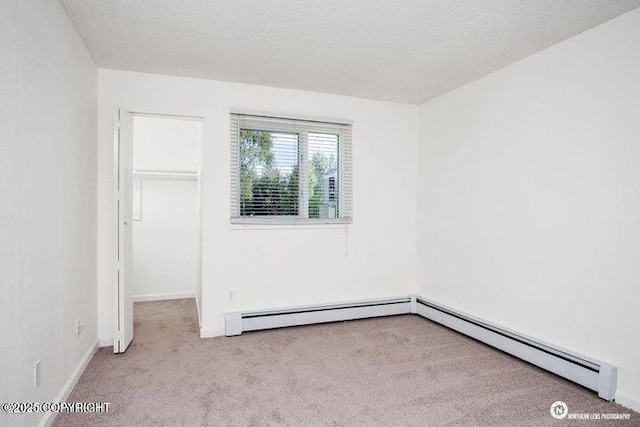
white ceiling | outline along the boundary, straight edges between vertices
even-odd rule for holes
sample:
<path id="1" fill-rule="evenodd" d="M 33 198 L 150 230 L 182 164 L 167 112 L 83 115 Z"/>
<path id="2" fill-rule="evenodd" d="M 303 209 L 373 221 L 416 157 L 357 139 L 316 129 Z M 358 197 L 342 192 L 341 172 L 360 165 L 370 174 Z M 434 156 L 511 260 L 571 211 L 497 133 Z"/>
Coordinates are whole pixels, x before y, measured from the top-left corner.
<path id="1" fill-rule="evenodd" d="M 639 0 L 285 0 L 61 0 L 100 67 L 206 78 L 339 94 L 409 103 L 420 103 L 462 85 L 639 6 Z"/>

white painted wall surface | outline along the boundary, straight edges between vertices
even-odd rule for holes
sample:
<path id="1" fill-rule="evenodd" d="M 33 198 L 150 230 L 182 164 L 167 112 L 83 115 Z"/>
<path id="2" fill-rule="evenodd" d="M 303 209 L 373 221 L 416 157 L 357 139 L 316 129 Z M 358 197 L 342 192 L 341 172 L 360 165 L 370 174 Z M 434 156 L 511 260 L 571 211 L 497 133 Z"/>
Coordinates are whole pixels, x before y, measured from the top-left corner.
<path id="1" fill-rule="evenodd" d="M 134 116 L 134 169 L 140 170 L 191 171 L 199 171 L 200 163 L 200 148 L 202 136 L 202 121 L 195 120 L 160 117 Z"/>
<path id="2" fill-rule="evenodd" d="M 423 105 L 420 114 L 420 169 L 418 219 L 418 272 L 419 292 L 429 298 L 471 314 L 619 366 L 618 402 L 640 409 L 640 323 L 637 316 L 640 299 L 640 167 L 640 10 L 636 10 L 541 52 Z"/>
<path id="3" fill-rule="evenodd" d="M 9 0 L 0 2 L 0 311 L 0 402 L 49 402 L 59 397 L 67 381 L 96 342 L 96 128 L 97 68 L 60 3 L 54 0 Z M 35 426 L 42 419 L 43 413 L 18 415 L 0 414 L 0 423 L 4 426 Z M 41 385 L 34 388 L 34 363 L 41 360 Z M 75 335 L 77 319 L 82 322 L 84 329 L 79 337 Z"/>
<path id="4" fill-rule="evenodd" d="M 133 221 L 133 272 L 134 298 L 169 298 L 175 296 L 195 295 L 199 273 L 198 256 L 199 234 L 197 208 L 198 204 L 198 184 L 196 180 L 168 178 L 140 178 L 140 221 Z M 134 155 L 133 168 L 140 171 L 189 172 L 199 173 L 199 155 L 203 125 L 200 121 L 135 116 L 133 132 Z"/>
<path id="5" fill-rule="evenodd" d="M 111 250 L 111 189 L 112 169 L 111 140 L 113 111 L 119 104 L 140 112 L 204 116 L 204 130 L 202 159 L 203 225 L 202 334 L 219 335 L 223 333 L 224 312 L 244 308 L 265 308 L 356 299 L 405 295 L 415 287 L 415 243 L 417 179 L 417 107 L 331 95 L 230 83 L 101 69 L 99 73 L 98 135 L 99 285 L 99 337 L 104 340 L 112 337 Z M 301 226 L 275 227 L 230 225 L 229 108 L 263 111 L 273 113 L 343 118 L 353 120 L 354 193 L 354 223 L 348 227 L 325 226 L 313 228 Z M 227 303 L 228 290 L 236 291 L 236 303 Z M 329 266 L 333 266 L 333 274 L 319 274 Z"/>
<path id="6" fill-rule="evenodd" d="M 142 202 L 142 220 L 133 222 L 133 275 L 134 297 L 160 297 L 166 294 L 180 295 L 182 297 L 188 293 L 193 297 L 196 291 L 198 256 L 197 244 L 199 240 L 197 218 L 197 181 L 175 180 L 161 180 L 143 179 L 141 184 Z"/>

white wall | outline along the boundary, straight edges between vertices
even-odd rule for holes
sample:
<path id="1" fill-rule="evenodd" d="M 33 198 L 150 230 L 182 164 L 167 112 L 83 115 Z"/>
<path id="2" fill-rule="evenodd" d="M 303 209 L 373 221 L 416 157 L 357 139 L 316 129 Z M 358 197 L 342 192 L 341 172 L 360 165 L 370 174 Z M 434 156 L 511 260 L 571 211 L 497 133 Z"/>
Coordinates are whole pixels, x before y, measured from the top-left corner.
<path id="1" fill-rule="evenodd" d="M 58 0 L 10 0 L 0 2 L 0 304 L 0 402 L 50 402 L 56 398 L 83 358 L 96 344 L 96 130 L 97 68 Z M 37 424 L 43 414 L 0 415 L 0 424 L 10 426 L 32 426 Z M 41 360 L 41 385 L 36 389 L 33 384 L 33 371 L 36 360 Z M 77 339 L 75 333 L 77 319 L 86 327 Z"/>
<path id="2" fill-rule="evenodd" d="M 164 178 L 140 178 L 140 220 L 133 221 L 133 275 L 134 297 L 147 299 L 194 296 L 199 278 L 199 263 L 198 186 L 198 181 L 164 177 Z M 200 165 L 199 156 L 202 132 L 202 122 L 192 120 L 180 120 L 171 118 L 135 116 L 133 132 L 133 168 L 141 171 L 192 172 L 199 173 Z"/>
<path id="3" fill-rule="evenodd" d="M 418 219 L 418 278 L 420 294 L 444 304 L 547 341 L 619 366 L 618 401 L 640 408 L 640 323 L 637 316 L 640 297 L 640 119 L 640 10 L 636 10 L 422 105 L 420 117 L 420 169 Z"/>
<path id="4" fill-rule="evenodd" d="M 203 222 L 202 332 L 206 335 L 223 334 L 223 313 L 241 308 L 264 308 L 409 294 L 415 287 L 415 246 L 417 186 L 417 107 L 331 95 L 230 83 L 101 69 L 99 73 L 98 131 L 98 203 L 99 337 L 104 340 L 112 338 L 111 205 L 113 112 L 116 106 L 124 106 L 138 112 L 173 114 L 205 117 L 202 158 Z M 230 225 L 229 108 L 237 108 L 274 113 L 353 119 L 354 195 L 354 223 L 347 228 L 332 226 L 315 227 L 297 226 L 279 227 Z M 236 291 L 236 303 L 227 303 L 228 290 Z M 333 274 L 318 274 L 328 266 L 333 266 Z"/>
<path id="5" fill-rule="evenodd" d="M 142 219 L 133 223 L 133 276 L 134 298 L 150 298 L 174 295 L 181 298 L 188 294 L 194 297 L 198 275 L 198 251 L 199 233 L 197 219 L 197 182 L 184 180 L 143 179 L 141 184 L 142 202 Z"/>
<path id="6" fill-rule="evenodd" d="M 198 172 L 200 168 L 200 150 L 202 135 L 202 122 L 198 120 L 162 117 L 134 116 L 134 122 L 133 137 L 134 141 L 133 152 L 133 168 L 139 170 L 192 171 Z"/>

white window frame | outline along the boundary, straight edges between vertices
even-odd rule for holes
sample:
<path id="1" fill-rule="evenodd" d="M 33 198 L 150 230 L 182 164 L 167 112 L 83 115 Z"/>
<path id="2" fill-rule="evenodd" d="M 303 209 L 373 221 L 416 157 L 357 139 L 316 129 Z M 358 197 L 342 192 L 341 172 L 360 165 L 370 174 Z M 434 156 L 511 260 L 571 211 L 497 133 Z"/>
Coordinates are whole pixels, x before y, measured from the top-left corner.
<path id="1" fill-rule="evenodd" d="M 230 113 L 231 166 L 231 224 L 311 225 L 316 224 L 352 224 L 352 169 L 351 124 L 346 122 L 338 123 L 292 118 Z M 240 133 L 241 129 L 249 129 L 298 134 L 299 168 L 299 211 L 297 216 L 240 216 Z M 338 208 L 339 218 L 308 218 L 308 185 L 308 174 L 309 166 L 307 137 L 309 132 L 338 134 Z"/>

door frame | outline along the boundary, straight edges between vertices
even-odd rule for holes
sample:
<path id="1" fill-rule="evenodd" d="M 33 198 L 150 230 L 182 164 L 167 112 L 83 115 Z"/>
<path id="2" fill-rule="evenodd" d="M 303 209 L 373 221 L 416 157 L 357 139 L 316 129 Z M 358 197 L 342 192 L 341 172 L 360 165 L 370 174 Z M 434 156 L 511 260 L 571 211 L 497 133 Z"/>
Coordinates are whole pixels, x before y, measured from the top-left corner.
<path id="1" fill-rule="evenodd" d="M 197 222 L 198 234 L 197 263 L 198 267 L 196 287 L 201 287 L 202 281 L 203 238 L 202 175 L 203 165 L 204 117 L 199 116 L 132 111 L 125 108 L 118 108 L 115 112 L 114 124 L 113 169 L 113 216 L 114 220 L 113 241 L 113 253 L 114 293 L 113 304 L 114 312 L 113 347 L 114 353 L 123 353 L 131 341 L 127 342 L 126 332 L 128 327 L 131 331 L 131 338 L 133 338 L 133 315 L 130 319 L 124 319 L 121 313 L 123 305 L 133 303 L 131 297 L 129 302 L 125 301 L 126 293 L 132 294 L 132 285 L 130 280 L 120 281 L 121 267 L 125 260 L 120 260 L 123 244 L 120 226 L 121 222 L 120 211 L 122 193 L 119 188 L 122 184 L 120 159 L 121 159 L 122 144 L 130 144 L 129 148 L 133 153 L 133 123 L 134 117 L 147 117 L 197 121 L 202 123 L 202 132 L 198 149 L 197 206 Z M 195 290 L 199 324 L 201 322 L 201 309 L 197 289 Z M 133 221 L 133 215 L 125 221 L 132 233 Z M 125 194 L 132 195 L 134 182 L 132 178 L 131 183 L 131 191 Z M 128 255 L 132 257 L 132 251 Z M 122 322 L 131 323 L 126 325 Z M 132 259 L 127 260 L 132 263 Z"/>

